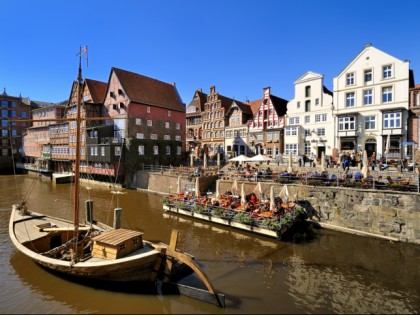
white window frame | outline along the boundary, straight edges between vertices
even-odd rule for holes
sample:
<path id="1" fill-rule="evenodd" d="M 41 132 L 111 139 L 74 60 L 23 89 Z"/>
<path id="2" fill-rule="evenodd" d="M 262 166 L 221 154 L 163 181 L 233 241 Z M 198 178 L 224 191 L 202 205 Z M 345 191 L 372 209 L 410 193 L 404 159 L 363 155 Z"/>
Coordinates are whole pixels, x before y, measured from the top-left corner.
<path id="1" fill-rule="evenodd" d="M 402 117 L 402 113 L 400 112 L 390 112 L 388 113 L 384 113 L 383 118 L 383 128 L 386 129 L 401 128 Z"/>
<path id="2" fill-rule="evenodd" d="M 138 147 L 138 151 L 139 155 L 144 155 L 145 154 L 144 149 L 144 145 L 139 145 Z"/>
<path id="3" fill-rule="evenodd" d="M 365 119 L 365 130 L 375 130 L 376 128 L 376 116 L 366 116 Z"/>
<path id="4" fill-rule="evenodd" d="M 354 72 L 350 73 L 347 73 L 346 76 L 346 84 L 347 86 L 352 85 L 356 84 L 355 83 L 355 76 Z"/>
<path id="5" fill-rule="evenodd" d="M 355 92 L 349 92 L 347 93 L 346 94 L 346 100 L 345 105 L 346 103 L 346 108 L 356 107 L 355 106 Z"/>
<path id="6" fill-rule="evenodd" d="M 382 103 L 389 103 L 393 101 L 393 91 L 392 87 L 388 86 L 382 88 Z"/>
<path id="7" fill-rule="evenodd" d="M 368 90 L 363 90 L 363 105 L 372 105 L 373 103 L 373 90 L 371 89 L 366 89 Z"/>
<path id="8" fill-rule="evenodd" d="M 383 79 L 387 79 L 392 77 L 392 65 L 384 65 L 382 68 Z"/>
<path id="9" fill-rule="evenodd" d="M 346 116 L 344 117 L 339 117 L 339 131 L 344 131 L 355 130 L 356 122 L 355 116 Z"/>

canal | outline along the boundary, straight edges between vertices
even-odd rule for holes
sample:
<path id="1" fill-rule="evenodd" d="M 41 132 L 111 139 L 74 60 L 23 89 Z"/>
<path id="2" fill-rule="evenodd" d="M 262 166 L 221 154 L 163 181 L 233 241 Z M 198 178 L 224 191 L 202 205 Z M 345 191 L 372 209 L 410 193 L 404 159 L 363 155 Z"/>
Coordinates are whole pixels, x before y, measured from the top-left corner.
<path id="1" fill-rule="evenodd" d="M 122 314 L 203 314 L 356 313 L 390 313 L 407 314 L 418 313 L 420 306 L 420 245 L 393 242 L 307 227 L 285 242 L 234 230 L 205 222 L 162 212 L 161 195 L 130 190 L 118 197 L 118 206 L 123 208 L 122 226 L 142 231 L 146 240 L 168 242 L 173 227 L 180 231 L 178 249 L 191 253 L 212 281 L 214 286 L 226 296 L 226 307 L 222 308 L 184 296 L 161 294 L 149 294 L 132 288 L 128 290 L 84 286 L 50 274 L 16 251 L 8 237 L 8 224 L 11 207 L 30 192 L 28 208 L 66 218 L 72 217 L 70 184 L 54 184 L 49 180 L 26 175 L 13 176 L 1 175 L 0 180 L 0 265 L 0 313 L 7 314 L 27 313 L 40 314 L 56 313 L 65 314 L 79 313 Z M 81 189 L 81 201 L 91 197 L 94 201 L 94 217 L 111 225 L 112 211 L 117 205 L 116 195 L 111 193 L 109 187 L 87 183 L 93 190 L 87 190 L 84 183 Z"/>

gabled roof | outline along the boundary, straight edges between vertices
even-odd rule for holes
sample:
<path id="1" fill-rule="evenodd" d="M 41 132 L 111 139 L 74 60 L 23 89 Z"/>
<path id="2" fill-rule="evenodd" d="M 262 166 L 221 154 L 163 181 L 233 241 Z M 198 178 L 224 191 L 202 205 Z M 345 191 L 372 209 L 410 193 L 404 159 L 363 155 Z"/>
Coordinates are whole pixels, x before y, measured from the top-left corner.
<path id="1" fill-rule="evenodd" d="M 85 84 L 88 88 L 92 98 L 92 102 L 96 104 L 103 104 L 105 98 L 107 87 L 107 83 L 90 79 L 85 79 Z"/>
<path id="2" fill-rule="evenodd" d="M 113 67 L 111 70 L 111 76 L 113 71 L 118 79 L 121 85 L 131 102 L 161 107 L 173 110 L 185 112 L 185 107 L 174 85 L 131 72 Z"/>
<path id="3" fill-rule="evenodd" d="M 201 89 L 199 89 L 195 91 L 195 92 L 192 100 L 187 107 L 187 109 L 190 107 L 196 107 L 198 110 L 194 113 L 191 114 L 200 114 L 203 110 L 204 112 L 204 105 L 207 101 L 207 96 L 209 96 L 205 93 L 203 93 Z M 187 114 L 188 116 L 188 111 Z"/>
<path id="4" fill-rule="evenodd" d="M 288 101 L 279 97 L 278 97 L 271 94 L 269 96 L 271 100 L 273 107 L 275 110 L 278 116 L 283 116 L 286 114 L 287 110 L 287 105 Z M 252 110 L 253 115 L 255 115 L 259 109 L 263 102 L 263 99 L 257 99 L 259 100 L 249 101 L 250 106 Z"/>
<path id="5" fill-rule="evenodd" d="M 258 100 L 248 101 L 248 102 L 252 111 L 252 114 L 255 115 L 259 109 L 259 108 L 263 101 L 263 99 L 256 99 Z"/>
<path id="6" fill-rule="evenodd" d="M 277 113 L 278 116 L 283 116 L 286 114 L 287 110 L 287 105 L 288 101 L 284 99 L 270 94 L 270 98 L 272 102 L 274 108 Z"/>
<path id="7" fill-rule="evenodd" d="M 253 113 L 249 104 L 244 103 L 239 101 L 234 100 L 231 104 L 232 105 L 228 108 L 227 112 L 229 112 L 233 105 L 236 104 L 241 110 L 243 114 L 248 115 L 252 115 Z"/>

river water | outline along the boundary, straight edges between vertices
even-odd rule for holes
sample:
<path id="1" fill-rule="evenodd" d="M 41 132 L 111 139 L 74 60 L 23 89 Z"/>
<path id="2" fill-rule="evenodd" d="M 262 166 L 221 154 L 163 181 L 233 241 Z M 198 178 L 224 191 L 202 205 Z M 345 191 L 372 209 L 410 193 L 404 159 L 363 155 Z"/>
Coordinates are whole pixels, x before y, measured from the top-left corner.
<path id="1" fill-rule="evenodd" d="M 110 222 L 113 216 L 108 214 L 108 210 L 118 206 L 123 208 L 122 226 L 143 231 L 146 240 L 169 242 L 172 227 L 180 231 L 178 249 L 191 253 L 209 277 L 215 288 L 226 296 L 226 307 L 222 308 L 184 296 L 102 288 L 86 286 L 63 279 L 44 270 L 16 250 L 8 237 L 8 225 L 11 206 L 28 196 L 29 208 L 69 219 L 72 215 L 69 189 L 71 184 L 54 184 L 48 179 L 26 175 L 12 176 L 2 175 L 0 179 L 0 313 L 7 314 L 89 313 L 112 314 L 195 314 L 346 313 L 418 313 L 420 309 L 420 246 L 357 236 L 319 229 L 307 229 L 288 241 L 279 241 L 163 212 L 160 195 L 130 190 L 121 195 L 110 194 L 110 187 L 86 183 L 93 189 L 88 191 L 83 183 L 81 202 L 89 197 L 94 200 L 94 215 L 96 219 Z"/>

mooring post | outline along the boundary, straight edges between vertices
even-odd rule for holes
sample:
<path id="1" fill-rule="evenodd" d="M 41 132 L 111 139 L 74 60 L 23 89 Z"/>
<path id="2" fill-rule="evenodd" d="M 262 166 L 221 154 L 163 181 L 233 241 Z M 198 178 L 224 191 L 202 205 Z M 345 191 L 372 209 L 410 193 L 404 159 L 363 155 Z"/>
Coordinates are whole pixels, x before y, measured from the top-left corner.
<path id="1" fill-rule="evenodd" d="M 118 229 L 121 228 L 121 216 L 122 208 L 115 208 L 114 211 L 114 218 L 113 227 L 114 229 Z"/>
<path id="2" fill-rule="evenodd" d="M 93 223 L 93 200 L 86 200 L 85 203 L 86 221 L 89 223 Z"/>

